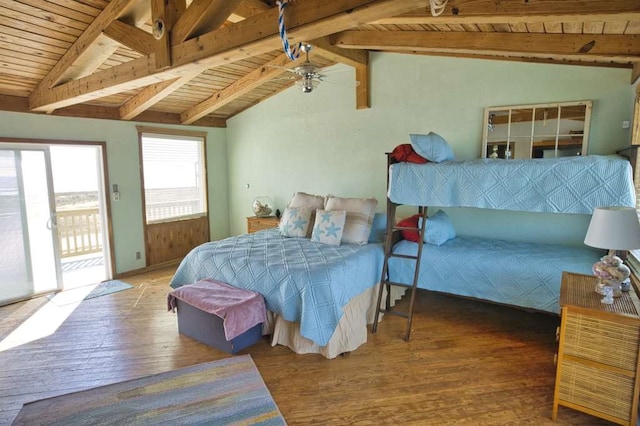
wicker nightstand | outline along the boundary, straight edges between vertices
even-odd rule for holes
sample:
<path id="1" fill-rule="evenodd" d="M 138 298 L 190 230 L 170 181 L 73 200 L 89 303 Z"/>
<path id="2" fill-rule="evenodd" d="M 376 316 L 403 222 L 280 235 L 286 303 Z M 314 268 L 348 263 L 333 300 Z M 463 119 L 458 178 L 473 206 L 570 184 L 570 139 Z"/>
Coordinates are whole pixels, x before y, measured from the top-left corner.
<path id="1" fill-rule="evenodd" d="M 562 312 L 557 363 L 557 371 L 553 406 L 552 419 L 556 420 L 559 405 L 569 407 L 619 424 L 636 425 L 639 393 L 639 369 L 640 305 L 634 286 L 620 298 L 616 298 L 613 306 L 600 303 L 602 296 L 594 292 L 597 277 L 564 272 L 562 279 L 560 302 Z"/>

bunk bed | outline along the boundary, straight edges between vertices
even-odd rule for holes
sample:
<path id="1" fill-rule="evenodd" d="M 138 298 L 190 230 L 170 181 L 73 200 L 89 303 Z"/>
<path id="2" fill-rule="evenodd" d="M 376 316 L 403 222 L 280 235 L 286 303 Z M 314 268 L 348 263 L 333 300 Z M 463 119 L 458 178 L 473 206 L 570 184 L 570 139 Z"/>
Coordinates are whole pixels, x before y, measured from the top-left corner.
<path id="1" fill-rule="evenodd" d="M 524 160 L 496 160 L 490 159 L 417 163 L 397 162 L 389 154 L 388 167 L 388 231 L 382 281 L 387 288 L 394 284 L 412 287 L 412 295 L 417 288 L 463 296 L 538 311 L 557 313 L 562 270 L 590 274 L 592 266 L 604 253 L 587 247 L 500 240 L 484 238 L 456 236 L 439 245 L 423 243 L 425 229 L 416 229 L 421 232 L 419 242 L 398 241 L 395 208 L 400 205 L 418 206 L 422 209 L 440 207 L 458 207 L 566 214 L 591 214 L 594 208 L 602 206 L 635 206 L 635 195 L 630 162 L 619 156 L 587 156 Z M 409 319 L 405 340 L 409 338 L 413 302 L 406 314 Z M 397 313 L 387 307 L 382 312 Z M 424 222 L 428 230 L 429 218 Z"/>

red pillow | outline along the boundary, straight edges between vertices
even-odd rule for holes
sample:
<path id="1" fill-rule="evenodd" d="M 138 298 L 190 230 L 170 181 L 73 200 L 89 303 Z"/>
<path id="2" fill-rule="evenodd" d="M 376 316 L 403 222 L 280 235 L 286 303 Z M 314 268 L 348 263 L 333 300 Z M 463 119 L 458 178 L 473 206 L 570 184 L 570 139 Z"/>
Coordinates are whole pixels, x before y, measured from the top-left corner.
<path id="1" fill-rule="evenodd" d="M 406 227 L 412 227 L 417 228 L 419 222 L 420 214 L 416 214 L 412 216 L 404 219 L 403 219 L 397 223 L 397 226 Z M 420 237 L 418 229 L 414 230 L 401 230 L 404 239 L 410 241 L 414 242 L 418 242 Z"/>
<path id="2" fill-rule="evenodd" d="M 408 162 L 420 164 L 428 163 L 428 160 L 416 153 L 410 144 L 402 144 L 395 147 L 391 154 L 394 159 L 399 162 Z"/>

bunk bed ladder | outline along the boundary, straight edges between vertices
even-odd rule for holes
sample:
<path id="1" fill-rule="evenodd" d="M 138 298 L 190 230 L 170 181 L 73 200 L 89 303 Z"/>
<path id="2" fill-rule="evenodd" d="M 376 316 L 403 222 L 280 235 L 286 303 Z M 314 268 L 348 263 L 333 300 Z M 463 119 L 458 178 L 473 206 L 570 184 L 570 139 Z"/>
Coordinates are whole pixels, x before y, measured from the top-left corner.
<path id="1" fill-rule="evenodd" d="M 422 251 L 426 226 L 427 210 L 427 206 L 419 206 L 418 211 L 422 218 L 417 228 L 409 227 L 397 226 L 395 222 L 396 207 L 399 206 L 387 198 L 387 223 L 383 266 L 374 320 L 372 327 L 372 334 L 377 331 L 380 312 L 407 318 L 407 326 L 404 340 L 408 341 L 410 336 L 414 306 L 416 297 Z M 394 257 L 408 259 L 415 261 L 415 268 L 412 284 L 394 282 L 390 279 L 388 266 L 389 260 Z M 394 254 L 392 250 L 398 234 L 403 230 L 417 230 L 419 233 L 418 249 L 416 255 L 410 255 Z M 411 292 L 409 306 L 407 312 L 392 309 L 391 304 L 391 286 L 399 286 L 411 288 Z M 386 294 L 385 307 L 381 309 L 382 297 L 386 289 Z"/>

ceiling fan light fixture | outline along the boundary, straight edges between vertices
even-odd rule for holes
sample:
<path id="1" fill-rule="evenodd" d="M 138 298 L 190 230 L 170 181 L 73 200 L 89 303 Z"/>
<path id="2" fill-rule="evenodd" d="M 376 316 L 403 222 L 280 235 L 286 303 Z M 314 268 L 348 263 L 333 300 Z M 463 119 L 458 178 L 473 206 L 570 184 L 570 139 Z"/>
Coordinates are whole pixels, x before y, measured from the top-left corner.
<path id="1" fill-rule="evenodd" d="M 299 85 L 301 88 L 303 93 L 311 93 L 316 86 L 317 86 L 317 82 L 313 80 L 314 79 L 310 76 L 306 76 L 306 77 L 299 80 Z"/>

